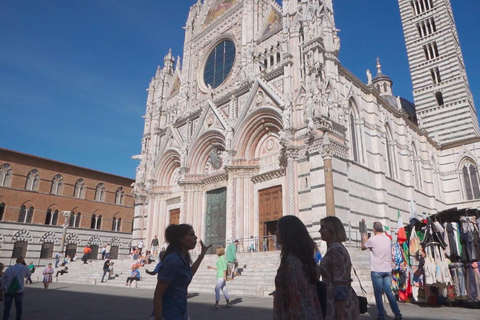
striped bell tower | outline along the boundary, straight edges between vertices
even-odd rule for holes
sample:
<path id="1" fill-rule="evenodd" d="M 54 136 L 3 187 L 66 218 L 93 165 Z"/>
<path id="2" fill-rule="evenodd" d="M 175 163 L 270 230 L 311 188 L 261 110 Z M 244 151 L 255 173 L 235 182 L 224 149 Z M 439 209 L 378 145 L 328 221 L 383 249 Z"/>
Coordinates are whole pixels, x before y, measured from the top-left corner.
<path id="1" fill-rule="evenodd" d="M 480 136 L 478 121 L 473 98 L 470 90 L 450 0 L 398 0 L 406 45 L 413 86 L 413 93 L 419 127 L 425 130 L 437 143 L 446 144 Z"/>

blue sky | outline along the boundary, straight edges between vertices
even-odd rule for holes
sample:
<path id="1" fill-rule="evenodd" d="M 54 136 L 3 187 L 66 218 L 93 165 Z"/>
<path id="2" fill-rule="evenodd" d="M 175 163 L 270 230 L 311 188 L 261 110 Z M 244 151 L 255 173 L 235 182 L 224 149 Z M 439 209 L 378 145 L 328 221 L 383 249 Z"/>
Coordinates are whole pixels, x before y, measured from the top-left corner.
<path id="1" fill-rule="evenodd" d="M 189 8 L 197 0 L 89 0 L 49 1 L 27 0 L 0 0 L 0 146 L 6 148 L 123 176 L 134 178 L 138 162 L 130 157 L 140 152 L 147 88 L 150 80 L 170 48 L 175 56 L 182 55 L 185 23 Z M 384 72 L 394 80 L 394 94 L 412 99 L 410 78 L 397 1 L 391 0 L 335 0 L 334 5 L 337 26 L 340 30 L 341 44 L 340 59 L 343 65 L 364 81 L 367 67 L 375 74 L 375 58 L 380 57 Z M 480 60 L 479 21 L 480 1 L 453 0 L 452 4 L 471 88 L 478 105 L 480 101 Z"/>

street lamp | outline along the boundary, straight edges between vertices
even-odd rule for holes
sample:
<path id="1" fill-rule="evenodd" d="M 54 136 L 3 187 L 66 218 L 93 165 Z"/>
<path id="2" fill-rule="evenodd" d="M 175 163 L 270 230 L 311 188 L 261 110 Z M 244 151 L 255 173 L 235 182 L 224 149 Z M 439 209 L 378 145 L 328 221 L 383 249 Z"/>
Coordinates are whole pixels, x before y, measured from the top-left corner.
<path id="1" fill-rule="evenodd" d="M 63 230 L 61 251 L 59 251 L 63 254 L 64 252 L 66 237 L 67 230 L 69 225 L 69 220 L 72 214 L 72 212 L 70 211 L 62 211 L 63 216 L 65 217 L 65 221 L 63 225 Z"/>

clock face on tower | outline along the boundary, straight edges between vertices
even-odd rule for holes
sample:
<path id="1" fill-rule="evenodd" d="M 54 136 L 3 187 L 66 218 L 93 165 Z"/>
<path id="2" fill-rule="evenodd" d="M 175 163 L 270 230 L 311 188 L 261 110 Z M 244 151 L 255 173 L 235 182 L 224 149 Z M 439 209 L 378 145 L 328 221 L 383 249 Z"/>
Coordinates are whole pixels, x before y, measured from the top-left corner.
<path id="1" fill-rule="evenodd" d="M 210 85 L 213 88 L 215 88 L 222 84 L 231 72 L 234 63 L 235 57 L 235 46 L 233 42 L 229 40 L 223 40 L 211 51 L 209 55 L 205 64 L 204 70 L 204 74 L 203 78 L 206 86 Z"/>

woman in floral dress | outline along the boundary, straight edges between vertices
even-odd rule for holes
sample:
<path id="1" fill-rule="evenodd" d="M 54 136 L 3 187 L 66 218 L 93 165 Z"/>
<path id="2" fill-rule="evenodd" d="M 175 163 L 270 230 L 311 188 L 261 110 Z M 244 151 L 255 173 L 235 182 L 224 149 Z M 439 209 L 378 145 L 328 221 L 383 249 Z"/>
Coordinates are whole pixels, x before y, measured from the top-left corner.
<path id="1" fill-rule="evenodd" d="M 342 223 L 337 217 L 329 216 L 320 221 L 321 227 L 319 231 L 323 241 L 327 242 L 327 251 L 320 263 L 320 272 L 322 276 L 322 280 L 327 284 L 327 304 L 325 320 L 357 320 L 359 317 L 359 310 L 358 299 L 351 285 L 351 270 L 352 266 L 349 254 L 342 242 L 346 241 L 346 233 Z"/>
<path id="2" fill-rule="evenodd" d="M 317 278 L 315 261 L 313 257 L 314 249 L 314 243 L 303 223 L 296 216 L 283 216 L 278 222 L 276 232 L 277 242 L 281 247 L 281 262 L 275 278 L 275 285 L 273 315 L 273 320 L 321 320 L 323 319 L 316 290 L 316 284 Z"/>
<path id="3" fill-rule="evenodd" d="M 48 289 L 49 285 L 52 281 L 54 270 L 52 266 L 52 263 L 49 263 L 47 267 L 43 270 L 43 277 L 44 275 L 43 281 L 44 285 L 44 289 Z"/>

